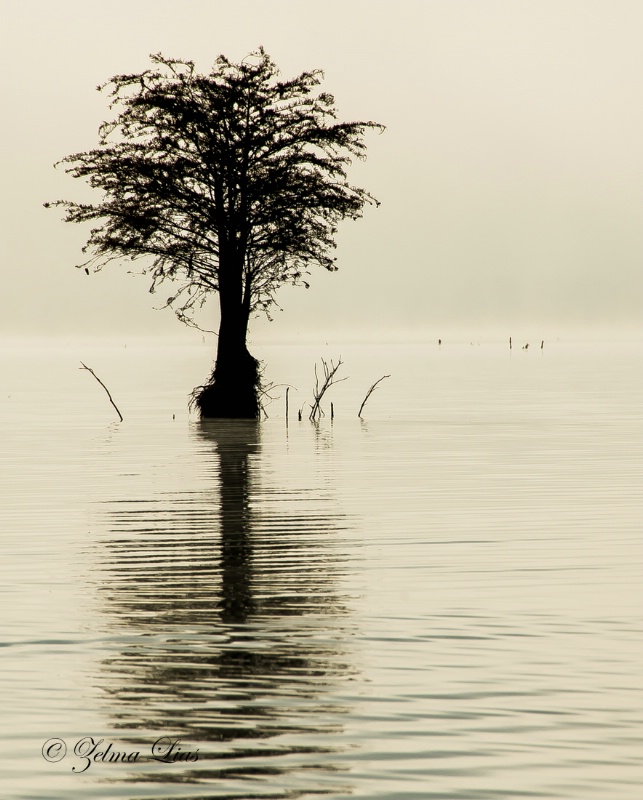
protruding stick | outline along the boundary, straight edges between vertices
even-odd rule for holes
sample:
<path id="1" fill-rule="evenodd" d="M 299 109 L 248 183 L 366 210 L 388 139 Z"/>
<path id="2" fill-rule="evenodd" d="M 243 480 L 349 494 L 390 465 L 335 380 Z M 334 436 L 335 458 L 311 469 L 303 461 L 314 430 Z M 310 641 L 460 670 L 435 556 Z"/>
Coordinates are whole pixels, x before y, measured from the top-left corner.
<path id="1" fill-rule="evenodd" d="M 384 375 L 371 386 L 366 395 L 362 403 L 358 412 L 358 417 L 361 417 L 361 413 L 367 401 L 372 393 L 380 382 L 386 378 L 390 377 L 390 375 Z"/>
<path id="2" fill-rule="evenodd" d="M 111 395 L 109 391 L 105 385 L 98 377 L 93 370 L 87 366 L 81 361 L 82 368 L 90 372 L 93 376 L 103 388 L 107 394 L 110 401 L 112 405 L 118 414 L 121 422 L 123 421 L 123 417 L 120 411 L 114 402 Z"/>
<path id="3" fill-rule="evenodd" d="M 315 363 L 315 388 L 313 391 L 314 403 L 311 407 L 310 420 L 314 421 L 325 415 L 321 408 L 321 401 L 325 393 L 336 383 L 346 380 L 347 378 L 336 379 L 337 372 L 343 363 L 341 357 L 335 365 L 331 359 L 329 367 L 327 362 L 322 357 L 321 361 L 324 373 L 324 380 L 320 387 L 319 378 L 317 372 L 317 366 Z"/>

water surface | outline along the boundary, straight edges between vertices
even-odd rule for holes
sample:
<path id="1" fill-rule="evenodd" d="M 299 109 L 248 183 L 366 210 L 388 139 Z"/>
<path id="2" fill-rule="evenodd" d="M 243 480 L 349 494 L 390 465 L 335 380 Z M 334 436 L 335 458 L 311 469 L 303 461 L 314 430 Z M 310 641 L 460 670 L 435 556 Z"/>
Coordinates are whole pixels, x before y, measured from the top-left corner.
<path id="1" fill-rule="evenodd" d="M 1 357 L 0 678 L 4 724 L 0 732 L 3 798 L 38 800 L 136 798 L 435 798 L 473 800 L 525 797 L 622 800 L 640 798 L 643 695 L 641 644 L 643 348 L 638 343 L 546 344 L 545 350 L 509 351 L 505 344 L 457 344 L 342 348 L 346 381 L 334 387 L 321 422 L 307 421 L 315 358 L 340 356 L 299 347 L 264 347 L 268 380 L 290 385 L 290 420 L 284 421 L 284 386 L 277 386 L 262 423 L 199 423 L 186 413 L 186 394 L 208 374 L 210 352 L 204 347 L 103 346 L 72 342 L 63 347 L 4 347 Z M 105 380 L 126 420 L 120 424 L 100 386 L 78 365 L 81 358 Z M 68 755 L 50 764 L 41 754 L 44 743 L 64 739 Z M 369 384 L 390 373 L 370 399 L 361 420 L 355 416 Z M 107 754 L 103 761 L 83 758 L 93 747 L 89 737 Z"/>

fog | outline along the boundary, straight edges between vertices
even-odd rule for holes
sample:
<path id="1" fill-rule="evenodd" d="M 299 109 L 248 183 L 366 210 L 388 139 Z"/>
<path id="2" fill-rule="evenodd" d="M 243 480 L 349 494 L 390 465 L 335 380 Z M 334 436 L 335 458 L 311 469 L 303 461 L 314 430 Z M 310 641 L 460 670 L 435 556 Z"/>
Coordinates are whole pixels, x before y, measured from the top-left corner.
<path id="1" fill-rule="evenodd" d="M 325 70 L 324 89 L 334 94 L 342 120 L 374 120 L 387 126 L 385 134 L 368 133 L 368 160 L 352 165 L 351 181 L 370 190 L 382 203 L 379 209 L 366 209 L 363 220 L 343 223 L 337 241 L 338 273 L 312 272 L 310 289 L 282 289 L 274 321 L 256 320 L 251 331 L 255 341 L 374 337 L 381 338 L 494 335 L 553 337 L 572 331 L 640 333 L 643 283 L 643 5 L 637 0 L 485 0 L 408 0 L 404 2 L 200 2 L 114 2 L 26 0 L 2 4 L 2 247 L 0 253 L 0 288 L 3 300 L 0 333 L 5 336 L 187 336 L 171 312 L 153 310 L 163 304 L 164 294 L 148 295 L 148 279 L 129 275 L 127 263 L 90 276 L 76 269 L 88 231 L 62 222 L 60 211 L 42 208 L 45 200 L 90 198 L 89 190 L 52 165 L 65 155 L 95 146 L 99 124 L 110 116 L 105 95 L 94 90 L 114 74 L 146 69 L 150 52 L 191 59 L 205 72 L 221 52 L 237 61 L 262 44 L 287 78 L 313 67 Z M 215 302 L 199 319 L 204 328 L 217 328 Z"/>

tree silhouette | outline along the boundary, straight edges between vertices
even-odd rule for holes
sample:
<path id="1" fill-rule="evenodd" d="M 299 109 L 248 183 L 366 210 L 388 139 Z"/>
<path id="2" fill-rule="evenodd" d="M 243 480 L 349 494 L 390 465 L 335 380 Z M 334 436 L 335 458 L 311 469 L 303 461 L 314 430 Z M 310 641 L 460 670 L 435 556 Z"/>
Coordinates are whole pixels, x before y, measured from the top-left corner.
<path id="1" fill-rule="evenodd" d="M 72 176 L 84 179 L 103 195 L 98 203 L 88 204 L 61 200 L 54 204 L 66 208 L 66 221 L 95 223 L 83 251 L 92 255 L 81 267 L 97 270 L 117 258 L 144 259 L 141 271 L 152 276 L 152 292 L 166 279 L 176 283 L 168 302 L 183 321 L 191 324 L 194 312 L 212 292 L 218 292 L 220 315 L 216 363 L 210 379 L 194 396 L 202 417 L 256 418 L 259 413 L 259 365 L 246 347 L 249 317 L 255 312 L 270 312 L 277 290 L 282 284 L 305 285 L 312 264 L 332 271 L 337 268 L 332 253 L 338 223 L 344 218 L 359 219 L 365 204 L 378 202 L 366 191 L 348 184 L 346 171 L 351 159 L 365 157 L 364 133 L 369 129 L 384 129 L 374 122 L 338 122 L 332 95 L 314 92 L 323 75 L 318 69 L 283 82 L 271 58 L 261 48 L 237 65 L 220 55 L 209 74 L 198 74 L 193 62 L 152 55 L 152 68 L 141 73 L 117 75 L 99 89 L 108 88 L 116 119 L 101 126 L 99 148 L 71 155 L 61 161 Z"/>

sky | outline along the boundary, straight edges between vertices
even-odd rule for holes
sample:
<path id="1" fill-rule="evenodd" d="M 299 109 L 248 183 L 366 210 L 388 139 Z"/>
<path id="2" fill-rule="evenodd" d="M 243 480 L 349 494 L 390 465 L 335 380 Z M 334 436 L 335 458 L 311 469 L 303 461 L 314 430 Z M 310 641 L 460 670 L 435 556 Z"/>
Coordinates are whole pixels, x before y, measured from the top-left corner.
<path id="1" fill-rule="evenodd" d="M 0 130 L 2 169 L 0 275 L 0 336 L 187 336 L 171 312 L 155 310 L 165 296 L 148 294 L 149 279 L 128 274 L 128 265 L 114 264 L 94 276 L 77 269 L 88 230 L 62 222 L 61 210 L 42 208 L 46 200 L 89 198 L 88 189 L 52 165 L 67 154 L 95 147 L 99 123 L 110 117 L 106 96 L 95 89 L 115 74 L 145 70 L 151 53 L 190 59 L 205 73 L 220 53 L 238 61 L 262 44 L 287 78 L 316 67 L 325 70 L 324 90 L 332 93 L 343 120 L 373 120 L 387 126 L 384 134 L 367 134 L 368 158 L 351 166 L 350 181 L 372 192 L 382 204 L 356 222 L 344 221 L 337 238 L 338 273 L 312 272 L 310 290 L 283 288 L 274 321 L 253 320 L 250 336 L 257 341 L 296 341 L 323 338 L 429 338 L 454 334 L 551 337 L 570 331 L 642 333 L 643 287 L 643 5 L 639 0 L 330 0 L 321 3 L 298 0 L 154 0 L 110 0 L 0 0 L 2 126 Z M 215 302 L 198 321 L 206 328 L 217 328 Z"/>

